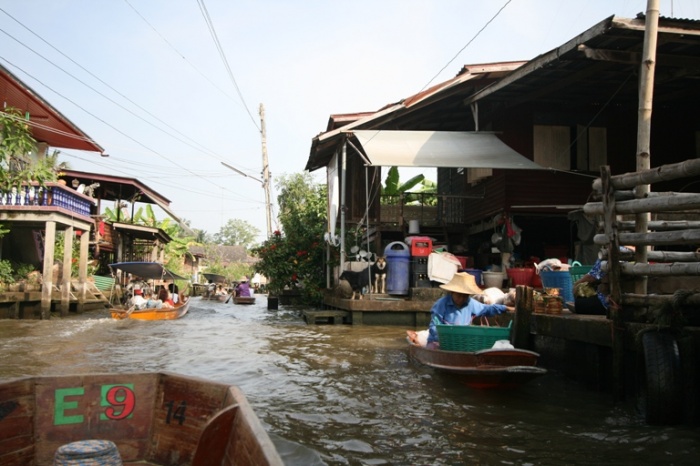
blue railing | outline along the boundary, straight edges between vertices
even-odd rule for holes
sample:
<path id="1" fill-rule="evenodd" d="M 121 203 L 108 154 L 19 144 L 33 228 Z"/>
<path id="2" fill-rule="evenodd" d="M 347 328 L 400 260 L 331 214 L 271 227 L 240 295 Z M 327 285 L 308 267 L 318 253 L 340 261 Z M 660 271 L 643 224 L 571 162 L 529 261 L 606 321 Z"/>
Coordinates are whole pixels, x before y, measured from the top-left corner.
<path id="1" fill-rule="evenodd" d="M 80 215 L 88 217 L 91 215 L 91 208 L 95 204 L 95 200 L 79 193 L 72 189 L 60 184 L 52 183 L 48 183 L 44 188 L 38 185 L 24 185 L 19 188 L 13 188 L 10 191 L 0 192 L 0 209 L 4 206 L 18 206 L 31 209 L 33 207 L 60 207 Z"/>

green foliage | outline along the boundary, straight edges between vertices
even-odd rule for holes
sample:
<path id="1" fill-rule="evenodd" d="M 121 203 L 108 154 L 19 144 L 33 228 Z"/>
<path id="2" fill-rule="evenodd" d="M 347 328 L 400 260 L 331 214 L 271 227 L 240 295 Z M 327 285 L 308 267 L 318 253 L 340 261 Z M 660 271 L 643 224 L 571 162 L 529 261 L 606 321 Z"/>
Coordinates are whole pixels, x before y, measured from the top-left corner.
<path id="1" fill-rule="evenodd" d="M 11 262 L 8 260 L 0 260 L 0 283 L 9 284 L 14 283 L 15 281 Z"/>
<path id="2" fill-rule="evenodd" d="M 214 236 L 214 243 L 230 246 L 243 246 L 247 250 L 254 246 L 255 241 L 260 232 L 258 228 L 255 227 L 245 220 L 237 219 L 230 219 Z"/>
<path id="3" fill-rule="evenodd" d="M 323 291 L 325 287 L 325 272 L 324 268 L 325 246 L 322 240 L 326 227 L 327 198 L 325 185 L 314 185 L 309 173 L 281 177 L 277 183 L 279 192 L 278 203 L 280 211 L 279 218 L 284 234 L 280 231 L 275 231 L 272 236 L 251 252 L 259 258 L 254 270 L 268 278 L 268 290 L 273 294 L 277 294 L 286 287 L 300 289 L 302 302 L 311 305 L 318 305 L 322 304 Z"/>
<path id="4" fill-rule="evenodd" d="M 26 278 L 28 274 L 36 270 L 35 265 L 22 263 L 14 265 L 15 275 L 16 279 L 21 279 Z"/>
<path id="5" fill-rule="evenodd" d="M 71 256 L 71 277 L 77 277 L 79 272 L 80 242 L 77 238 L 74 238 L 72 245 Z M 59 231 L 56 235 L 54 246 L 54 257 L 59 260 L 63 261 L 65 248 L 65 231 Z M 94 275 L 97 269 L 97 265 L 92 264 L 88 261 L 87 272 L 88 275 Z"/>
<path id="6" fill-rule="evenodd" d="M 0 112 L 0 191 L 8 192 L 13 188 L 35 181 L 44 186 L 46 182 L 56 181 L 58 165 L 57 166 L 58 151 L 44 157 L 32 155 L 36 148 L 36 141 L 32 136 L 30 127 L 21 111 L 10 107 Z"/>
<path id="7" fill-rule="evenodd" d="M 381 187 L 382 203 L 388 205 L 395 205 L 400 203 L 403 198 L 404 204 L 411 205 L 437 205 L 437 184 L 433 181 L 425 179 L 423 174 L 416 175 L 404 183 L 400 183 L 400 177 L 398 167 L 391 167 L 387 173 L 385 184 Z M 418 186 L 419 188 L 414 190 Z"/>

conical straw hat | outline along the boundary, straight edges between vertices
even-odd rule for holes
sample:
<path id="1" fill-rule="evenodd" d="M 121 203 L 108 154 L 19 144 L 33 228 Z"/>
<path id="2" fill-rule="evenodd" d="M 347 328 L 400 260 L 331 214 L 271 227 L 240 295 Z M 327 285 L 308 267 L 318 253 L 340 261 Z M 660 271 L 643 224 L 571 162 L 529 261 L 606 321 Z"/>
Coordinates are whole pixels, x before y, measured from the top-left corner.
<path id="1" fill-rule="evenodd" d="M 459 272 L 454 274 L 453 278 L 447 283 L 439 286 L 440 288 L 446 291 L 455 292 L 468 295 L 481 294 L 482 290 L 476 285 L 475 277 L 472 275 L 465 272 Z"/>

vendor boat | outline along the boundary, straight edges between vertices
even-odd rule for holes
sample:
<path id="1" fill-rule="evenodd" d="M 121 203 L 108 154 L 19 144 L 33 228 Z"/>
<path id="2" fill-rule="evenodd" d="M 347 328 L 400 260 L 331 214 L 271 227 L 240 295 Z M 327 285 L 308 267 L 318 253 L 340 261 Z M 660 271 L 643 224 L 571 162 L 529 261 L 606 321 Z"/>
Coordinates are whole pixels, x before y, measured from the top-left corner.
<path id="1" fill-rule="evenodd" d="M 227 293 L 217 294 L 218 285 L 222 285 L 224 289 L 228 289 L 229 283 L 225 276 L 217 274 L 207 273 L 203 273 L 203 276 L 207 279 L 208 283 L 202 295 L 202 300 L 225 302 L 231 297 L 231 293 Z"/>
<path id="2" fill-rule="evenodd" d="M 110 311 L 112 318 L 117 319 L 160 320 L 174 320 L 182 317 L 189 311 L 190 301 L 187 297 L 182 297 L 174 307 L 170 307 L 137 309 L 133 307 L 118 305 L 111 307 Z M 110 268 L 117 269 L 141 278 L 147 280 L 151 279 L 165 282 L 177 280 L 186 280 L 186 278 L 182 277 L 167 269 L 162 264 L 155 262 L 123 262 L 121 263 L 110 264 Z"/>
<path id="3" fill-rule="evenodd" d="M 283 465 L 282 460 L 239 387 L 166 372 L 150 373 L 123 373 L 52 376 L 20 378 L 0 383 L 0 465 L 56 464 L 108 464 L 173 466 L 178 465 Z"/>
<path id="4" fill-rule="evenodd" d="M 536 366 L 539 357 L 538 353 L 527 350 L 517 349 L 486 349 L 472 352 L 462 351 L 449 351 L 424 347 L 409 340 L 409 356 L 414 360 L 424 365 L 443 372 L 455 375 L 466 385 L 473 388 L 499 388 L 504 389 L 517 387 L 524 383 L 547 373 L 546 369 Z"/>
<path id="5" fill-rule="evenodd" d="M 240 304 L 244 305 L 249 304 L 255 304 L 256 300 L 256 298 L 252 296 L 244 297 L 246 296 L 234 296 L 233 298 L 234 304 Z"/>

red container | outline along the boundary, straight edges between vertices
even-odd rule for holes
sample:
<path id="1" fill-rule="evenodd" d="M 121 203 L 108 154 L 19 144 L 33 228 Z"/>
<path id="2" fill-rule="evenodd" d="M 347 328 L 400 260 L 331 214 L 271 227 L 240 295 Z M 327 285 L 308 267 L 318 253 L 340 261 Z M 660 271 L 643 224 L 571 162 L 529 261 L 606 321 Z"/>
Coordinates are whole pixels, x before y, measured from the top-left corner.
<path id="1" fill-rule="evenodd" d="M 459 261 L 461 265 L 460 269 L 463 270 L 468 268 L 467 259 L 469 259 L 465 256 L 455 256 Z"/>
<path id="2" fill-rule="evenodd" d="M 425 257 L 429 256 L 432 251 L 432 240 L 428 237 L 420 237 L 416 236 L 411 238 L 411 256 L 416 257 Z"/>
<path id="3" fill-rule="evenodd" d="M 535 268 L 507 268 L 507 276 L 511 281 L 513 286 L 520 285 L 528 286 L 532 286 L 533 278 L 535 274 Z"/>

